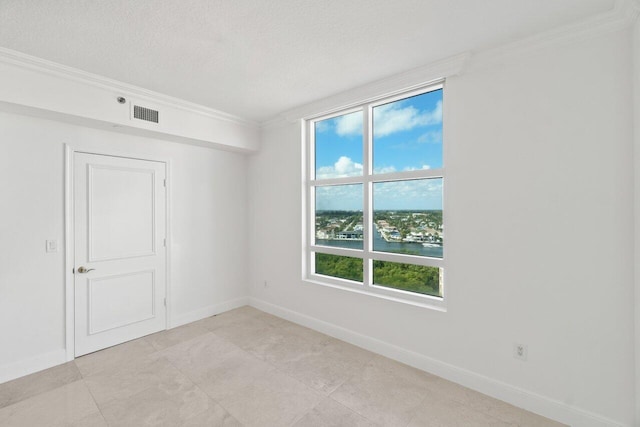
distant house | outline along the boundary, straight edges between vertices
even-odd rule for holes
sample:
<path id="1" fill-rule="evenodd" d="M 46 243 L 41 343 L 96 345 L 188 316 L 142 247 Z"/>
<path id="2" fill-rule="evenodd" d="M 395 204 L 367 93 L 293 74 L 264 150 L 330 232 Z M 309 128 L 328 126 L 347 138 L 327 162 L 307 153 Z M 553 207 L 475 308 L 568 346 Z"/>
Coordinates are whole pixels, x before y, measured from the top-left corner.
<path id="1" fill-rule="evenodd" d="M 360 229 L 360 231 L 353 230 L 351 231 L 343 231 L 336 233 L 336 239 L 340 239 L 357 240 L 363 239 L 363 233 Z"/>

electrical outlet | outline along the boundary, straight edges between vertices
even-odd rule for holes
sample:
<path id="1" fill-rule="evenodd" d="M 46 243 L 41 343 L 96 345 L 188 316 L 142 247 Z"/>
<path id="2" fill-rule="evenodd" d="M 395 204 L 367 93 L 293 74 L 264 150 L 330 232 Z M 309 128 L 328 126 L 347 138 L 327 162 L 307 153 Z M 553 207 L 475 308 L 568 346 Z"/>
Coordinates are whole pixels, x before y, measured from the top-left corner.
<path id="1" fill-rule="evenodd" d="M 528 350 L 527 346 L 523 344 L 519 344 L 515 343 L 513 347 L 513 354 L 514 358 L 519 359 L 525 361 L 527 360 Z"/>

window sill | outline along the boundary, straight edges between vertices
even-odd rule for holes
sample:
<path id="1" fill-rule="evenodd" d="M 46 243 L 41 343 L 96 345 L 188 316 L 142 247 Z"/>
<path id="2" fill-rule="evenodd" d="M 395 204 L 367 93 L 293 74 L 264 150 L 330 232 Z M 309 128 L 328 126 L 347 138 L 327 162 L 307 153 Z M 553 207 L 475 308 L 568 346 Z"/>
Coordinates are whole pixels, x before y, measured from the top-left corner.
<path id="1" fill-rule="evenodd" d="M 322 279 L 313 277 L 302 278 L 302 282 L 308 284 L 324 286 L 377 298 L 404 304 L 433 310 L 443 312 L 447 312 L 447 308 L 444 299 L 432 296 L 412 294 L 404 296 L 409 293 L 402 291 L 388 290 L 384 293 L 377 291 L 378 287 L 372 287 L 370 291 L 366 290 L 360 285 L 352 285 L 345 280 L 345 284 L 335 283 L 331 283 Z M 399 295 L 391 295 L 391 293 L 396 293 Z"/>

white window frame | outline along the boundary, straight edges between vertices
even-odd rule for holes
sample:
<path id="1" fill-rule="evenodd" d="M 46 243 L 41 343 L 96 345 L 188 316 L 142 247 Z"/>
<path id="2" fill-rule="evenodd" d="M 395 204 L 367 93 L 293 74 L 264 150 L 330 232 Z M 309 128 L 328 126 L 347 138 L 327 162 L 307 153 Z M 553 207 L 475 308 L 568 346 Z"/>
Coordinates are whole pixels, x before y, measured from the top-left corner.
<path id="1" fill-rule="evenodd" d="M 372 112 L 375 107 L 437 90 L 443 89 L 443 106 L 445 95 L 443 80 L 419 88 L 383 96 L 343 109 L 337 109 L 329 113 L 307 117 L 302 120 L 303 138 L 303 174 L 304 178 L 303 193 L 304 208 L 303 229 L 303 281 L 370 295 L 394 301 L 446 311 L 445 289 L 446 255 L 448 244 L 443 245 L 443 258 L 429 257 L 373 251 L 372 224 L 373 208 L 372 204 L 373 184 L 378 182 L 399 181 L 415 179 L 441 178 L 443 183 L 443 225 L 447 223 L 445 203 L 445 187 L 446 143 L 444 139 L 444 119 L 443 123 L 443 167 L 436 169 L 426 169 L 379 174 L 373 174 L 372 155 Z M 315 186 L 342 185 L 347 184 L 363 184 L 363 250 L 315 245 Z M 362 110 L 363 116 L 363 175 L 359 176 L 323 179 L 315 180 L 315 123 L 324 120 L 351 113 Z M 441 297 L 416 293 L 373 284 L 373 259 L 401 263 L 407 263 L 440 268 L 441 280 L 443 284 Z M 315 252 L 363 259 L 363 283 L 315 273 Z"/>

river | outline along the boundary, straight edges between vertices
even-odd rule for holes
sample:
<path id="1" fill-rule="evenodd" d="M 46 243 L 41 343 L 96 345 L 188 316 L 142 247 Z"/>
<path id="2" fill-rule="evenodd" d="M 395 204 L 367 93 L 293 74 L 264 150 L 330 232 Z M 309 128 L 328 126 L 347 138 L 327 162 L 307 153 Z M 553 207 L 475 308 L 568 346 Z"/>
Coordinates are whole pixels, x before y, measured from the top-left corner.
<path id="1" fill-rule="evenodd" d="M 384 252 L 400 252 L 409 251 L 407 252 L 417 253 L 422 256 L 442 258 L 443 254 L 443 247 L 426 247 L 422 246 L 422 243 L 410 243 L 388 242 L 383 239 L 378 232 L 374 232 L 374 250 Z M 336 240 L 316 239 L 316 245 L 357 249 L 363 249 L 363 242 L 356 240 Z"/>

